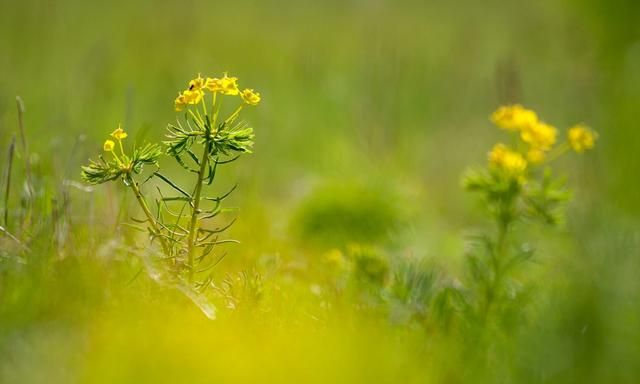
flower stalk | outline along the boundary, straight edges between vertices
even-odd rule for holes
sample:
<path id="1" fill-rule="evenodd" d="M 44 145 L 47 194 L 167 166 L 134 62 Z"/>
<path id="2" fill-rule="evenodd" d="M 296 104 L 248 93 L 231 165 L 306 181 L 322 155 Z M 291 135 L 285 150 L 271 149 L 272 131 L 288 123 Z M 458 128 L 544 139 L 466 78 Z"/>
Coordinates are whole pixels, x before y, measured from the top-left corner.
<path id="1" fill-rule="evenodd" d="M 197 282 L 196 278 L 199 271 L 211 270 L 221 260 L 221 256 L 211 257 L 221 244 L 237 242 L 231 239 L 219 239 L 220 234 L 229 227 L 234 221 L 210 230 L 204 220 L 212 220 L 225 211 L 220 204 L 235 188 L 218 197 L 205 196 L 204 187 L 213 183 L 218 166 L 233 162 L 243 153 L 250 153 L 253 145 L 253 129 L 236 121 L 244 107 L 248 105 L 255 106 L 260 102 L 260 95 L 251 89 L 239 90 L 236 77 L 230 77 L 226 73 L 220 78 L 204 78 L 199 75 L 188 83 L 187 89 L 179 93 L 173 104 L 177 112 L 184 112 L 183 124 L 179 118 L 176 124 L 170 124 L 162 147 L 157 144 L 147 144 L 128 153 L 122 141 L 129 135 L 119 126 L 111 135 L 114 140 L 109 139 L 104 142 L 103 149 L 110 159 L 105 161 L 104 155 L 82 168 L 82 178 L 93 185 L 120 179 L 131 189 L 145 216 L 146 230 L 151 233 L 152 240 L 158 237 L 165 257 L 161 260 L 170 262 L 165 269 L 178 281 L 185 281 L 195 289 L 205 289 L 212 284 L 211 272 L 203 281 Z M 158 169 L 149 175 L 145 182 L 155 178 L 171 188 L 173 195 L 165 195 L 159 187 L 155 213 L 148 205 L 135 176 L 143 173 L 143 165 L 154 165 Z M 196 174 L 195 183 L 191 188 L 185 188 L 160 171 L 158 160 L 163 153 L 175 160 L 189 175 Z M 219 115 L 225 112 L 220 108 L 225 97 L 240 98 L 241 104 L 217 124 Z M 210 97 L 211 109 L 206 108 Z M 175 204 L 182 205 L 176 209 Z"/>
<path id="2" fill-rule="evenodd" d="M 515 308 L 521 308 L 517 301 L 523 300 L 524 293 L 514 275 L 514 270 L 532 258 L 534 251 L 525 243 L 519 243 L 513 230 L 516 225 L 537 221 L 547 225 L 557 225 L 562 221 L 565 203 L 569 200 L 570 194 L 561 178 L 554 178 L 551 166 L 553 161 L 572 149 L 579 154 L 593 147 L 598 134 L 581 123 L 568 130 L 565 141 L 558 143 L 558 129 L 542 121 L 535 112 L 520 105 L 502 106 L 490 116 L 493 123 L 513 136 L 514 146 L 497 143 L 488 154 L 487 168 L 469 171 L 464 180 L 464 185 L 468 190 L 481 193 L 496 228 L 495 236 L 479 235 L 472 241 L 468 258 L 470 277 L 468 283 L 469 289 L 463 296 L 462 305 L 466 313 L 472 314 L 478 325 L 483 326 L 491 322 L 500 321 Z"/>
<path id="3" fill-rule="evenodd" d="M 205 172 L 208 166 L 210 147 L 211 145 L 210 140 L 207 139 L 200 162 L 200 167 L 199 169 L 192 202 L 192 213 L 189 225 L 188 248 L 188 266 L 189 270 L 188 275 L 189 281 L 193 281 L 194 272 L 195 244 L 196 237 L 197 237 L 200 211 L 201 193 L 204 182 Z"/>

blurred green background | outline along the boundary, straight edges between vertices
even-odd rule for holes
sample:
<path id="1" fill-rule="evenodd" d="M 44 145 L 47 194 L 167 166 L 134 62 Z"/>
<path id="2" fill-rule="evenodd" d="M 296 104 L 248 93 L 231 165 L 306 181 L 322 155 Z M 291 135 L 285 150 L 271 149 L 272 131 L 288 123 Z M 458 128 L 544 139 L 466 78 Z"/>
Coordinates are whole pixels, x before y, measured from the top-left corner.
<path id="1" fill-rule="evenodd" d="M 220 191 L 239 181 L 232 203 L 242 208 L 231 235 L 242 241 L 222 264 L 221 274 L 273 262 L 286 264 L 291 275 L 312 285 L 323 278 L 312 267 L 325 252 L 353 241 L 371 243 L 392 254 L 413 255 L 450 277 L 460 273 L 466 231 L 487 225 L 476 200 L 460 189 L 460 176 L 469 165 L 484 164 L 487 150 L 503 134 L 492 127 L 487 117 L 500 103 L 521 102 L 561 129 L 582 121 L 600 133 L 595 151 L 565 159 L 558 165 L 575 194 L 561 231 L 530 231 L 541 257 L 534 276 L 541 291 L 534 323 L 509 348 L 518 351 L 485 377 L 490 382 L 636 382 L 640 376 L 640 177 L 640 132 L 640 2 L 633 0 L 443 1 L 142 1 L 78 2 L 66 1 L 0 2 L 0 158 L 4 168 L 9 140 L 17 129 L 16 94 L 26 102 L 25 125 L 35 171 L 53 197 L 65 179 L 79 181 L 79 166 L 100 151 L 104 138 L 121 122 L 136 140 L 161 140 L 168 122 L 174 121 L 173 98 L 196 73 L 213 76 L 227 70 L 239 78 L 240 86 L 258 89 L 264 101 L 243 116 L 256 130 L 255 153 L 244 157 L 221 178 Z M 419 338 L 364 320 L 344 319 L 319 331 L 307 309 L 313 305 L 303 294 L 283 293 L 289 301 L 275 312 L 292 321 L 271 320 L 268 326 L 254 324 L 269 311 L 211 324 L 181 295 L 135 279 L 136 268 L 109 247 L 132 199 L 123 197 L 121 185 L 98 186 L 91 194 L 71 188 L 68 212 L 71 239 L 63 252 L 15 276 L 1 269 L 0 382 L 62 382 L 253 381 L 384 382 L 473 382 L 474 363 L 464 360 L 443 336 L 427 332 Z M 44 237 L 41 246 L 34 245 L 34 259 L 45 259 L 51 252 Z"/>

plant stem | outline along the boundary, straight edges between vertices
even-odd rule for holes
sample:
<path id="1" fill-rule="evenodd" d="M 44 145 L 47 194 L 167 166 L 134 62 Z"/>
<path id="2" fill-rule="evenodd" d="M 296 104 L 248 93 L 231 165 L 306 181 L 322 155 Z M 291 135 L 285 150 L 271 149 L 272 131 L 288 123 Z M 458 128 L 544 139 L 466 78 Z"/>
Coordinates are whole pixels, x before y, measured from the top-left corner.
<path id="1" fill-rule="evenodd" d="M 11 140 L 8 151 L 8 159 L 6 171 L 6 180 L 4 200 L 4 226 L 9 229 L 9 198 L 11 187 L 11 177 L 15 145 L 16 138 L 14 133 Z"/>
<path id="2" fill-rule="evenodd" d="M 512 222 L 511 216 L 502 214 L 506 211 L 509 212 L 512 207 L 512 200 L 505 201 L 507 202 L 502 202 L 501 213 L 497 221 L 497 237 L 494 248 L 491 252 L 491 263 L 492 275 L 486 290 L 485 304 L 482 310 L 482 317 L 485 322 L 492 306 L 495 301 L 501 278 L 502 268 L 502 264 L 505 256 L 507 244 L 507 239 L 509 228 Z"/>
<path id="3" fill-rule="evenodd" d="M 205 173 L 209 158 L 209 154 L 211 143 L 209 138 L 207 138 L 200 163 L 200 167 L 196 184 L 192 199 L 192 213 L 188 230 L 188 258 L 187 260 L 189 268 L 188 279 L 190 283 L 193 279 L 194 271 L 195 244 L 198 228 L 198 222 L 200 211 L 199 207 L 201 198 L 201 194 L 204 178 L 204 173 Z"/>
<path id="4" fill-rule="evenodd" d="M 25 162 L 25 182 L 27 197 L 27 206 L 25 215 L 23 219 L 22 228 L 24 230 L 30 227 L 31 221 L 34 190 L 33 180 L 31 172 L 30 154 L 28 149 L 25 132 L 23 116 L 24 112 L 24 103 L 20 96 L 16 96 L 16 102 L 18 114 L 18 124 L 22 146 L 22 150 Z"/>
<path id="5" fill-rule="evenodd" d="M 142 209 L 154 233 L 158 237 L 160 241 L 164 252 L 167 257 L 171 256 L 169 250 L 169 248 L 164 239 L 160 237 L 161 233 L 159 228 L 154 217 L 149 208 L 141 192 L 137 183 L 133 178 L 130 173 L 126 173 L 126 179 L 134 193 L 138 202 Z"/>

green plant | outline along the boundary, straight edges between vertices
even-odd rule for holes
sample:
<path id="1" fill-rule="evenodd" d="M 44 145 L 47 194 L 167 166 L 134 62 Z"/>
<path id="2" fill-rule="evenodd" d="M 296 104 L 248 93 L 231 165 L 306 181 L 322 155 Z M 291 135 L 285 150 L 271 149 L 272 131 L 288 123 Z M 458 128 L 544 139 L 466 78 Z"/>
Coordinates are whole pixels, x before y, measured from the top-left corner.
<path id="1" fill-rule="evenodd" d="M 525 307 L 524 303 L 528 300 L 528 291 L 518 279 L 516 272 L 534 256 L 534 249 L 518 237 L 517 229 L 536 222 L 551 226 L 556 225 L 562 221 L 565 203 L 570 199 L 570 191 L 566 188 L 564 180 L 553 175 L 551 162 L 571 148 L 577 152 L 592 148 L 597 135 L 582 124 L 569 129 L 566 142 L 556 145 L 557 129 L 539 120 L 536 113 L 519 105 L 500 107 L 492 116 L 493 122 L 499 127 L 513 133 L 515 145 L 511 147 L 500 143 L 495 146 L 489 154 L 488 168 L 469 171 L 464 179 L 464 187 L 481 195 L 495 228 L 492 234 L 480 234 L 472 239 L 468 257 L 469 277 L 464 294 L 457 297 L 469 319 L 480 324 L 485 324 L 489 321 L 511 321 Z"/>
<path id="2" fill-rule="evenodd" d="M 231 239 L 221 239 L 220 235 L 234 222 L 218 227 L 211 227 L 205 224 L 227 210 L 220 205 L 236 187 L 219 196 L 206 196 L 204 188 L 212 185 L 220 166 L 237 160 L 242 153 L 250 153 L 254 138 L 253 129 L 237 119 L 244 106 L 259 104 L 260 95 L 250 89 L 239 91 L 236 77 L 230 77 L 225 74 L 222 78 L 203 78 L 199 76 L 189 82 L 188 88 L 175 99 L 176 112 L 184 112 L 184 118 L 173 124 L 169 124 L 166 139 L 162 144 L 146 144 L 133 148 L 129 156 L 122 142 L 128 135 L 120 126 L 111 135 L 114 140 L 106 140 L 103 148 L 110 158 L 100 155 L 99 159 L 82 168 L 82 179 L 91 184 L 98 184 L 119 180 L 132 191 L 144 215 L 144 219 L 134 219 L 128 226 L 148 233 L 151 244 L 158 244 L 161 250 L 161 257 L 153 259 L 160 262 L 161 272 L 175 282 L 184 282 L 199 292 L 203 292 L 213 284 L 212 271 L 227 253 L 213 253 L 220 244 L 237 242 Z M 193 180 L 191 188 L 185 188 L 162 172 L 158 160 L 163 154 L 172 157 Z M 153 208 L 149 205 L 143 185 L 152 179 L 156 179 L 167 185 L 174 193 L 165 196 L 157 186 L 158 195 Z M 222 101 L 228 97 L 239 102 L 230 114 L 223 116 Z M 145 165 L 156 167 L 153 171 L 141 181 Z"/>
<path id="3" fill-rule="evenodd" d="M 295 233 L 307 243 L 323 247 L 333 247 L 344 248 L 352 243 L 372 245 L 383 245 L 388 243 L 394 231 L 397 230 L 402 219 L 400 210 L 394 202 L 395 198 L 394 194 L 384 188 L 343 182 L 339 184 L 330 184 L 314 190 L 308 198 L 299 206 L 292 223 Z"/>

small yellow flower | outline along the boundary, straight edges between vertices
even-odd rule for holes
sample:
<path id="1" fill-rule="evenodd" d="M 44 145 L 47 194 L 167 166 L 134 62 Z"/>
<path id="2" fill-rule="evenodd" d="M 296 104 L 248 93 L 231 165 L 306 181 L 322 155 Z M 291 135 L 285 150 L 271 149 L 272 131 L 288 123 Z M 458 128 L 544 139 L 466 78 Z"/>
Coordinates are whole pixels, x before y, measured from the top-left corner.
<path id="1" fill-rule="evenodd" d="M 185 90 L 182 95 L 183 96 L 186 103 L 187 104 L 197 104 L 201 101 L 204 96 L 204 92 L 202 90 L 198 89 L 199 90 Z"/>
<path id="2" fill-rule="evenodd" d="M 568 133 L 568 137 L 569 143 L 573 150 L 577 152 L 577 153 L 581 153 L 588 149 L 594 148 L 593 147 L 597 138 L 597 134 L 589 128 L 583 124 L 579 124 L 569 129 Z"/>
<path id="3" fill-rule="evenodd" d="M 221 80 L 217 78 L 207 78 L 205 84 L 205 88 L 206 88 L 213 92 L 218 92 L 222 91 L 222 87 Z"/>
<path id="4" fill-rule="evenodd" d="M 527 153 L 527 160 L 532 164 L 539 164 L 543 162 L 545 158 L 546 154 L 545 152 L 539 149 L 533 148 L 531 148 Z"/>
<path id="5" fill-rule="evenodd" d="M 495 145 L 488 155 L 489 159 L 489 164 L 494 167 L 500 169 L 513 176 L 521 176 L 525 171 L 527 166 L 527 162 L 521 154 L 508 148 L 506 145 L 500 143 Z"/>
<path id="6" fill-rule="evenodd" d="M 238 95 L 239 91 L 237 83 L 237 77 L 228 77 L 226 73 L 225 73 L 223 78 L 221 79 L 220 80 L 221 93 L 225 95 Z"/>
<path id="7" fill-rule="evenodd" d="M 183 111 L 187 104 L 187 101 L 184 95 L 185 94 L 179 94 L 179 96 L 175 99 L 174 104 L 175 111 L 178 112 Z"/>
<path id="8" fill-rule="evenodd" d="M 200 90 L 205 87 L 206 81 L 206 80 L 199 75 L 198 73 L 198 77 L 190 81 L 188 90 L 191 91 L 195 91 Z"/>
<path id="9" fill-rule="evenodd" d="M 499 127 L 506 130 L 514 131 L 518 131 L 523 129 L 538 122 L 538 117 L 534 111 L 526 109 L 522 105 L 516 104 L 517 105 L 502 106 L 495 111 L 491 116 L 491 121 Z"/>
<path id="10" fill-rule="evenodd" d="M 246 89 L 241 92 L 241 97 L 246 104 L 252 105 L 256 105 L 259 103 L 261 99 L 260 94 L 256 92 L 252 89 Z"/>
<path id="11" fill-rule="evenodd" d="M 121 140 L 127 137 L 129 135 L 119 126 L 118 128 L 111 133 L 111 136 L 118 140 Z"/>
<path id="12" fill-rule="evenodd" d="M 109 152 L 113 151 L 115 145 L 114 141 L 110 140 L 106 140 L 104 143 L 103 147 L 104 151 Z"/>
<path id="13" fill-rule="evenodd" d="M 521 130 L 521 138 L 524 142 L 529 144 L 532 148 L 544 151 L 546 151 L 550 149 L 556 141 L 557 129 L 552 126 L 542 122 L 537 122 L 537 123 L 528 125 Z"/>

